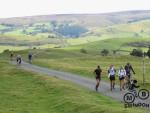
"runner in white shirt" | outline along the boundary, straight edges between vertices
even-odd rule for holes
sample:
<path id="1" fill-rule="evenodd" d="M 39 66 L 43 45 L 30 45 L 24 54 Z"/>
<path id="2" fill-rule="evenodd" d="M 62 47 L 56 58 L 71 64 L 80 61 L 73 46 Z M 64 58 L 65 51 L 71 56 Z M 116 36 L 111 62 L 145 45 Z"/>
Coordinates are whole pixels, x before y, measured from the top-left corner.
<path id="1" fill-rule="evenodd" d="M 118 74 L 120 82 L 120 90 L 121 92 L 124 87 L 124 79 L 126 75 L 126 70 L 122 67 L 124 66 L 121 66 L 118 72 Z"/>
<path id="2" fill-rule="evenodd" d="M 110 65 L 110 66 L 108 70 L 108 77 L 110 80 L 110 88 L 111 92 L 113 88 L 114 90 L 115 84 L 115 76 L 116 70 L 115 70 L 113 65 Z"/>

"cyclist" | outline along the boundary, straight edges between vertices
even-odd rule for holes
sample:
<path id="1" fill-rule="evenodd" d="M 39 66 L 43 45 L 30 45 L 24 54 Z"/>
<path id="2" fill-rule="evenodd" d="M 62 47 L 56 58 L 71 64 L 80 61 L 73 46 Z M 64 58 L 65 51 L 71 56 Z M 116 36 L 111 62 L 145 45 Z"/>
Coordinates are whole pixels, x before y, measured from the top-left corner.
<path id="1" fill-rule="evenodd" d="M 130 87 L 129 86 L 129 90 L 135 90 L 135 88 L 139 88 L 141 86 L 135 85 L 137 84 L 137 80 L 133 80 Z"/>
<path id="2" fill-rule="evenodd" d="M 137 88 L 141 87 L 139 85 L 135 85 L 137 84 L 137 80 L 133 80 L 132 79 L 131 84 L 128 90 L 131 92 L 133 92 L 136 97 L 138 96 L 136 89 Z"/>
<path id="3" fill-rule="evenodd" d="M 134 72 L 132 65 L 129 63 L 127 63 L 124 68 L 125 68 L 126 72 L 126 74 L 124 82 L 125 83 L 124 86 L 125 89 L 129 89 L 130 85 L 131 85 L 131 72 L 132 70 L 133 74 L 135 74 L 135 70 Z"/>
<path id="4" fill-rule="evenodd" d="M 135 74 L 135 70 L 134 72 L 132 65 L 129 63 L 127 63 L 124 68 L 125 68 L 127 77 L 128 77 L 130 81 L 131 77 L 131 72 L 132 70 L 133 74 Z"/>

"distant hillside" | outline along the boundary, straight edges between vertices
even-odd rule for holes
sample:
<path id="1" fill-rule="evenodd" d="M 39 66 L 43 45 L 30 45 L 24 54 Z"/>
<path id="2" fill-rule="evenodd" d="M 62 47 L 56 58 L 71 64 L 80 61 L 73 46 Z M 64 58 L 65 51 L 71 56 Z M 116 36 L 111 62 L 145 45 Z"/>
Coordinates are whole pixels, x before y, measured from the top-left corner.
<path id="1" fill-rule="evenodd" d="M 81 25 L 87 27 L 101 27 L 108 26 L 112 25 L 125 23 L 129 23 L 141 20 L 150 19 L 150 11 L 144 11 L 140 10 L 142 11 L 132 11 L 118 12 L 112 13 L 94 14 L 70 14 L 52 15 L 35 16 L 25 17 L 20 17 L 14 18 L 0 19 L 0 24 L 11 24 L 20 25 L 31 24 L 41 22 L 47 22 L 54 21 L 63 22 L 65 21 Z"/>

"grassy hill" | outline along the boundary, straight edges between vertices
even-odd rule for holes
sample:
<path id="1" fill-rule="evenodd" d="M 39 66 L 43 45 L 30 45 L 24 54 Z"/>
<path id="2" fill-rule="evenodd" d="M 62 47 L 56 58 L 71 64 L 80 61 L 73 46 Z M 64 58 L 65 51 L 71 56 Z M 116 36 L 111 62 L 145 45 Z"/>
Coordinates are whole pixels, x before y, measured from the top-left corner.
<path id="1" fill-rule="evenodd" d="M 6 30 L 8 32 L 7 35 L 20 35 L 20 34 L 24 35 L 28 35 L 40 36 L 41 31 L 42 32 L 41 36 L 48 35 L 54 35 L 52 36 L 59 35 L 54 33 L 56 32 L 52 32 L 53 26 L 57 26 L 57 24 L 62 26 L 62 24 L 69 25 L 73 24 L 74 25 L 78 25 L 84 27 L 88 29 L 108 27 L 111 26 L 123 24 L 128 24 L 144 20 L 146 20 L 150 19 L 150 11 L 127 11 L 125 12 L 116 12 L 112 13 L 96 14 L 72 14 L 52 15 L 38 16 L 24 17 L 12 18 L 4 19 L 0 19 L 0 30 L 3 34 Z M 112 29 L 108 28 L 108 32 L 110 30 Z M 37 34 L 38 31 L 38 35 Z"/>
<path id="2" fill-rule="evenodd" d="M 101 49 L 105 48 L 106 49 L 111 47 L 113 48 L 110 49 L 128 48 L 128 49 L 135 45 L 136 44 L 130 44 L 131 42 L 134 43 L 141 43 L 138 45 L 144 45 L 138 47 L 147 47 L 148 45 L 148 43 L 146 44 L 147 41 L 149 41 L 150 33 L 149 35 L 150 27 L 150 20 L 144 20 L 142 21 L 141 21 L 125 24 L 116 25 L 102 28 L 99 28 L 99 27 L 91 29 L 89 32 L 78 38 L 70 38 L 58 37 L 48 38 L 48 35 L 50 34 L 44 33 L 39 33 L 36 35 L 35 36 L 25 35 L 20 31 L 20 33 L 15 33 L 18 31 L 15 31 L 1 35 L 0 38 L 1 41 L 0 44 L 4 48 L 9 48 L 6 46 L 12 46 L 12 48 L 18 46 L 25 46 L 25 48 L 29 48 L 34 47 L 41 48 L 40 46 L 50 45 L 51 46 L 46 46 L 47 48 L 56 47 L 61 47 L 73 45 L 87 44 L 90 48 L 97 49 Z M 33 29 L 37 28 L 34 26 L 38 25 L 38 23 L 33 25 L 35 28 Z M 81 47 L 83 48 L 89 48 L 85 46 L 87 45 L 83 46 Z M 114 45 L 117 47 L 112 47 Z M 23 28 L 19 28 L 22 29 L 23 31 Z M 31 28 L 26 28 L 29 29 Z"/>
<path id="3" fill-rule="evenodd" d="M 150 32 L 149 26 L 150 28 L 150 20 L 143 20 L 141 21 L 135 22 L 124 24 L 116 25 L 103 28 L 99 28 L 93 29 L 93 32 L 97 33 L 98 35 L 98 33 L 102 35 L 105 34 L 109 35 L 113 35 L 113 37 L 136 37 L 134 38 L 139 37 L 150 37 L 149 30 Z"/>
<path id="4" fill-rule="evenodd" d="M 144 11 L 140 10 L 138 11 L 132 11 L 118 12 L 112 13 L 94 14 L 70 14 L 52 15 L 34 16 L 28 17 L 14 18 L 0 19 L 0 23 L 12 24 L 13 22 L 15 25 L 30 24 L 42 22 L 56 21 L 72 21 L 77 24 L 90 27 L 100 26 L 105 26 L 124 23 L 131 22 L 133 22 L 145 19 L 149 19 L 150 17 L 150 11 Z"/>
<path id="5" fill-rule="evenodd" d="M 130 52 L 134 49 L 140 49 L 146 52 L 148 49 L 150 38 L 141 38 L 143 37 L 135 38 L 127 38 L 123 37 L 125 38 L 110 38 L 106 39 L 104 38 L 101 40 L 96 41 L 92 42 L 87 42 L 83 44 L 75 45 L 67 47 L 64 49 L 75 51 L 73 50 L 78 50 L 78 51 L 82 49 L 86 50 L 88 53 L 99 54 L 100 54 L 103 49 L 107 49 L 110 53 L 110 54 L 114 54 L 113 53 L 114 50 L 118 56 L 119 53 L 119 55 L 121 54 L 125 55 L 129 55 Z M 85 39 L 84 41 L 86 41 Z M 72 41 L 71 43 L 73 43 Z M 81 44 L 81 41 L 80 42 Z"/>
<path id="6" fill-rule="evenodd" d="M 62 47 L 66 46 L 82 44 L 101 40 L 113 38 L 149 38 L 150 36 L 149 32 L 150 30 L 150 11 L 128 11 L 124 12 L 109 13 L 103 14 L 82 14 L 50 15 L 40 16 L 26 17 L 14 18 L 4 19 L 0 19 L 0 38 L 1 42 L 0 45 L 7 46 L 27 46 L 24 48 L 28 48 L 31 46 L 43 46 L 48 44 L 55 45 L 57 45 L 52 47 Z M 2 47 L 5 48 L 7 47 Z"/>

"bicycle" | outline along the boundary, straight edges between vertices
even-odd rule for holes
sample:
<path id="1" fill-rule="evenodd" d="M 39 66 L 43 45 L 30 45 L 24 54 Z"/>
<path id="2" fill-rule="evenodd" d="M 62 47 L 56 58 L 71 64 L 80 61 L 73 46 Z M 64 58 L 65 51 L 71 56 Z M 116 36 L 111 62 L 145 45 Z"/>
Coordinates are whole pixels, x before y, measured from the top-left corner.
<path id="1" fill-rule="evenodd" d="M 130 79 L 127 75 L 125 78 L 124 88 L 125 90 L 130 88 L 133 81 L 134 80 Z"/>

